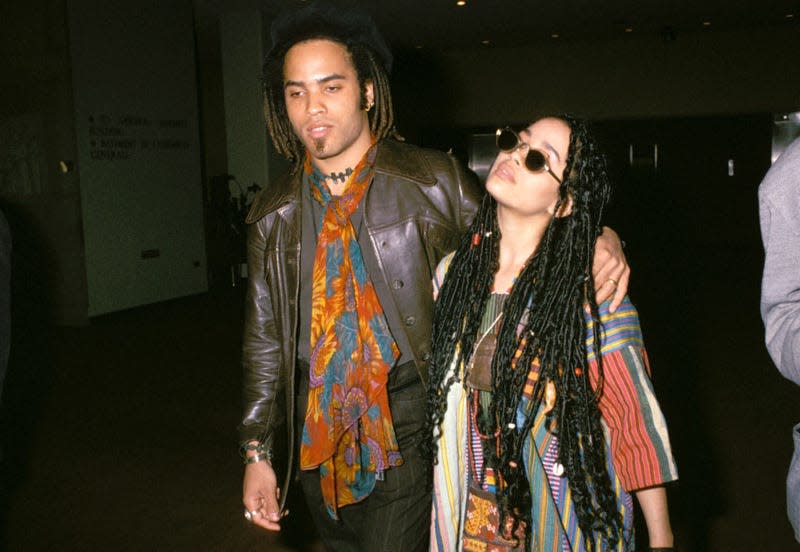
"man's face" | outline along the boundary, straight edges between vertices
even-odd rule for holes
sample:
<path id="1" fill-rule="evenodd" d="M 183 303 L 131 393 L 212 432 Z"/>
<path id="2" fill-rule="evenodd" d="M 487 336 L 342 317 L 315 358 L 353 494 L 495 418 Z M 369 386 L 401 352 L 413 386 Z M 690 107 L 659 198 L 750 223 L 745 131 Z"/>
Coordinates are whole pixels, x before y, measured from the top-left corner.
<path id="1" fill-rule="evenodd" d="M 290 122 L 296 134 L 314 159 L 317 166 L 325 172 L 336 171 L 355 166 L 372 143 L 367 114 L 361 107 L 361 92 L 356 72 L 348 53 L 342 45 L 326 39 L 314 39 L 298 43 L 288 50 L 284 62 L 284 96 Z M 371 83 L 367 83 L 365 92 L 368 105 L 373 102 L 373 91 Z"/>

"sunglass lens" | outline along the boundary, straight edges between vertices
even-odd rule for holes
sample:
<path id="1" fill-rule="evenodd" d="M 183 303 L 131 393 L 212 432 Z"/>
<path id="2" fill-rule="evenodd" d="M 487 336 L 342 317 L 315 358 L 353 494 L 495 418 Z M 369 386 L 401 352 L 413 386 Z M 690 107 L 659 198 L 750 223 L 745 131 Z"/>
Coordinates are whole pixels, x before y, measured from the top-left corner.
<path id="1" fill-rule="evenodd" d="M 525 161 L 525 165 L 527 169 L 533 172 L 537 172 L 543 170 L 546 164 L 546 159 L 543 153 L 539 151 L 534 149 L 530 149 L 527 154 Z"/>
<path id="2" fill-rule="evenodd" d="M 514 149 L 518 144 L 518 138 L 516 134 L 509 129 L 504 129 L 499 131 L 496 135 L 496 140 L 497 146 L 500 150 L 505 151 L 509 151 Z"/>

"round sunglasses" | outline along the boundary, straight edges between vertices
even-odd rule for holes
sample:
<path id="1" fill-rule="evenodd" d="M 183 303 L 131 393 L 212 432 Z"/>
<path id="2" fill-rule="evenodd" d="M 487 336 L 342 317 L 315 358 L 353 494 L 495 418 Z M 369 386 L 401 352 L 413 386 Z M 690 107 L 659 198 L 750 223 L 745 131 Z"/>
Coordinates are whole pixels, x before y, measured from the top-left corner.
<path id="1" fill-rule="evenodd" d="M 520 139 L 518 133 L 508 127 L 502 129 L 498 128 L 496 132 L 496 142 L 497 146 L 501 151 L 509 153 L 513 152 L 522 147 L 527 148 L 527 153 L 525 157 L 524 164 L 527 170 L 533 173 L 547 171 L 560 185 L 562 181 L 551 169 L 549 165 L 549 157 L 548 153 L 539 149 L 533 148 L 528 144 Z"/>

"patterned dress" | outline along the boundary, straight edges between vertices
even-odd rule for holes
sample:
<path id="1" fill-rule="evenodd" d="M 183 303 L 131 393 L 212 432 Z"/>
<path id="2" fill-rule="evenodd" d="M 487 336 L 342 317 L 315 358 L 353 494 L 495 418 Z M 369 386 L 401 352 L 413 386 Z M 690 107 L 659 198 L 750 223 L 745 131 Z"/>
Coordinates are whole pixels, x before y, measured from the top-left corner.
<path id="1" fill-rule="evenodd" d="M 677 479 L 677 470 L 672 455 L 665 421 L 653 391 L 648 362 L 636 310 L 627 297 L 614 314 L 608 312 L 608 301 L 600 306 L 602 327 L 601 344 L 605 381 L 599 404 L 608 445 L 608 470 L 627 537 L 613 550 L 628 551 L 634 548 L 631 492 Z M 462 538 L 464 528 L 468 483 L 475 480 L 473 467 L 480 464 L 480 458 L 470 460 L 469 451 L 481 450 L 474 446 L 476 435 L 470 420 L 470 391 L 458 382 L 449 389 L 434 473 L 431 550 L 444 551 L 464 550 Z M 585 541 L 577 523 L 577 516 L 567 478 L 558 462 L 558 440 L 546 427 L 544 414 L 540 409 L 525 445 L 523 456 L 532 498 L 530 550 L 538 552 L 585 551 Z M 591 380 L 596 383 L 597 367 L 591 325 L 587 324 L 586 339 Z M 488 303 L 480 331 L 485 332 L 496 316 L 498 299 L 494 297 Z M 453 254 L 440 263 L 433 281 L 437 293 Z M 520 416 L 530 396 L 535 375 L 530 374 L 520 406 Z M 610 550 L 599 538 L 595 543 L 595 550 Z M 479 481 L 486 489 L 491 483 L 491 476 Z M 454 366 L 449 370 L 463 372 L 463 366 Z"/>

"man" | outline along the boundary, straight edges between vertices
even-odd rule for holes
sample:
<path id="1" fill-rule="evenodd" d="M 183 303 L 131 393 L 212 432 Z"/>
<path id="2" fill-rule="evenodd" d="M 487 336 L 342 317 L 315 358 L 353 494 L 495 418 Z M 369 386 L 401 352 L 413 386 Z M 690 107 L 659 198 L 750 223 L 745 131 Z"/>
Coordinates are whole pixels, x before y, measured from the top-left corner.
<path id="1" fill-rule="evenodd" d="M 268 530 L 278 530 L 287 490 L 296 466 L 312 518 L 328 550 L 427 550 L 430 519 L 430 463 L 423 452 L 427 371 L 429 358 L 432 308 L 432 273 L 442 256 L 455 248 L 479 201 L 478 183 L 452 156 L 411 146 L 394 139 L 393 115 L 388 76 L 392 56 L 368 16 L 314 4 L 275 20 L 272 29 L 272 47 L 265 59 L 265 114 L 275 148 L 292 161 L 295 169 L 257 198 L 248 217 L 249 280 L 243 349 L 245 414 L 239 429 L 245 463 L 243 498 L 246 518 Z M 616 291 L 615 302 L 623 296 L 629 273 L 613 232 L 598 255 L 607 262 L 594 274 L 605 297 Z M 285 467 L 280 486 L 272 462 L 272 446 Z"/>
<path id="2" fill-rule="evenodd" d="M 781 155 L 767 173 L 759 188 L 760 221 L 765 254 L 765 260 L 762 283 L 761 312 L 765 324 L 767 348 L 779 371 L 787 378 L 800 385 L 800 138 L 797 138 Z M 787 511 L 798 541 L 800 541 L 800 423 L 793 428 L 795 450 L 787 480 Z"/>

